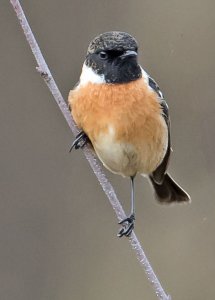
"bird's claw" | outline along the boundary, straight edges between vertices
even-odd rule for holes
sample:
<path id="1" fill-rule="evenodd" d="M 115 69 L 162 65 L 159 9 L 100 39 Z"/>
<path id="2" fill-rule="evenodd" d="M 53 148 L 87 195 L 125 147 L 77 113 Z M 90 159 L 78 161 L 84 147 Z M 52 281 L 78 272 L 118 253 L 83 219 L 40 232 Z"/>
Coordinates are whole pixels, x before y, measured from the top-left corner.
<path id="1" fill-rule="evenodd" d="M 134 224 L 135 218 L 134 214 L 131 214 L 130 216 L 126 218 L 119 222 L 119 224 L 123 224 L 123 226 L 118 233 L 118 237 L 120 237 L 124 236 L 129 237 L 132 232 L 132 231 L 134 228 Z"/>
<path id="2" fill-rule="evenodd" d="M 74 149 L 73 148 L 76 150 L 80 148 L 82 148 L 89 142 L 89 138 L 88 137 L 85 133 L 86 132 L 81 131 L 76 137 L 70 148 L 69 152 L 70 152 Z"/>

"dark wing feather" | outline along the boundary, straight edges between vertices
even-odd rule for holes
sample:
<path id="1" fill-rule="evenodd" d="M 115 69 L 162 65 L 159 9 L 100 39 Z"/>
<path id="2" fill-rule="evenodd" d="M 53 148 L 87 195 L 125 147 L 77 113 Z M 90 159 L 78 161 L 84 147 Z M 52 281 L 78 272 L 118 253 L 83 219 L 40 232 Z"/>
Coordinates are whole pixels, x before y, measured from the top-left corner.
<path id="1" fill-rule="evenodd" d="M 152 79 L 149 75 L 148 77 L 148 83 L 151 88 L 156 92 L 160 99 L 163 99 L 163 95 L 158 85 L 154 80 L 155 79 Z"/>
<path id="2" fill-rule="evenodd" d="M 150 175 L 157 184 L 161 184 L 162 183 L 164 179 L 164 175 L 166 174 L 167 169 L 171 151 L 170 131 L 170 124 L 169 111 L 168 106 L 165 100 L 164 100 L 162 92 L 161 92 L 159 87 L 155 81 L 150 77 L 149 78 L 149 86 L 156 92 L 159 97 L 163 115 L 164 118 L 168 128 L 168 144 L 165 156 L 164 157 L 162 162 L 161 163 L 154 172 Z"/>

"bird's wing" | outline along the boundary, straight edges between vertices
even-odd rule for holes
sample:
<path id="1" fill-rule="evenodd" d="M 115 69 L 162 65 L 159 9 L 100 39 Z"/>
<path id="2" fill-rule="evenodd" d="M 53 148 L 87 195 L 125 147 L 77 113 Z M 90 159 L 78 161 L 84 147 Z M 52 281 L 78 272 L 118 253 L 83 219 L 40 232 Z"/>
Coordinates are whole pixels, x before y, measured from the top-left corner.
<path id="1" fill-rule="evenodd" d="M 171 151 L 170 129 L 170 122 L 168 105 L 167 104 L 163 97 L 163 95 L 157 83 L 148 75 L 148 83 L 151 88 L 156 92 L 159 98 L 159 101 L 162 109 L 162 113 L 168 128 L 168 143 L 166 153 L 161 163 L 154 172 L 150 175 L 156 183 L 160 184 L 163 182 L 164 176 L 167 170 L 169 160 Z"/>

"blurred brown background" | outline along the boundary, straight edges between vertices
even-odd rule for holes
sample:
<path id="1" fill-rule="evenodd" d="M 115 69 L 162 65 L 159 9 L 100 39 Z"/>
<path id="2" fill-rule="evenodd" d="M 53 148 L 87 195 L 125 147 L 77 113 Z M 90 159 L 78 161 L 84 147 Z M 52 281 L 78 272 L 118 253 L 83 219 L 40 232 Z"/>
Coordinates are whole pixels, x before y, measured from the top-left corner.
<path id="1" fill-rule="evenodd" d="M 0 11 L 0 137 L 1 141 L 0 170 L 0 300 L 84 300 L 135 299 L 156 300 L 155 296 L 127 241 L 116 237 L 118 226 L 114 213 L 81 151 L 68 153 L 73 136 L 46 86 L 35 70 L 36 64 L 8 0 L 1 0 Z M 172 0 L 161 1 L 149 0 L 120 1 L 88 0 L 42 0 L 32 1 L 22 0 L 23 7 L 49 66 L 65 98 L 78 79 L 88 44 L 93 37 L 99 33 L 111 30 L 127 31 L 136 37 L 140 45 L 140 62 L 159 84 L 170 106 L 172 125 L 173 152 L 170 168 L 172 174 L 192 196 L 192 204 L 188 206 L 161 206 L 155 202 L 149 184 L 140 177 L 137 181 L 137 214 L 136 231 L 152 264 L 164 287 L 172 296 L 173 300 L 190 300 L 215 299 L 215 215 L 214 168 L 215 86 L 215 30 L 215 1 L 185 0 L 178 1 Z M 129 180 L 107 173 L 125 207 L 129 209 Z"/>

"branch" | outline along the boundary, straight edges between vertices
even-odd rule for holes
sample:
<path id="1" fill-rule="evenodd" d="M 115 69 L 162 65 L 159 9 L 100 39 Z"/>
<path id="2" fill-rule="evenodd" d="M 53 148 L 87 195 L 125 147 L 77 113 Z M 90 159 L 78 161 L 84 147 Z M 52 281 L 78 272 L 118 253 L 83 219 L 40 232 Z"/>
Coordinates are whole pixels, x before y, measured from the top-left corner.
<path id="1" fill-rule="evenodd" d="M 66 103 L 63 98 L 58 88 L 46 63 L 35 38 L 32 32 L 24 13 L 20 4 L 18 0 L 10 0 L 11 3 L 15 11 L 23 30 L 26 38 L 29 44 L 34 55 L 38 65 L 37 69 L 44 80 L 58 105 L 68 124 L 74 135 L 78 134 L 78 130 L 74 121 L 71 116 Z M 106 177 L 102 169 L 101 165 L 95 157 L 92 151 L 88 147 L 84 147 L 83 152 L 97 178 L 110 202 L 116 214 L 119 221 L 120 221 L 126 217 L 125 213 L 120 203 L 112 186 Z M 157 296 L 160 300 L 171 300 L 170 296 L 166 294 L 154 272 L 139 242 L 134 232 L 133 231 L 130 237 L 129 236 L 129 241 L 133 249 L 136 253 L 137 258 L 144 269 L 148 279 L 152 285 L 155 292 Z"/>

